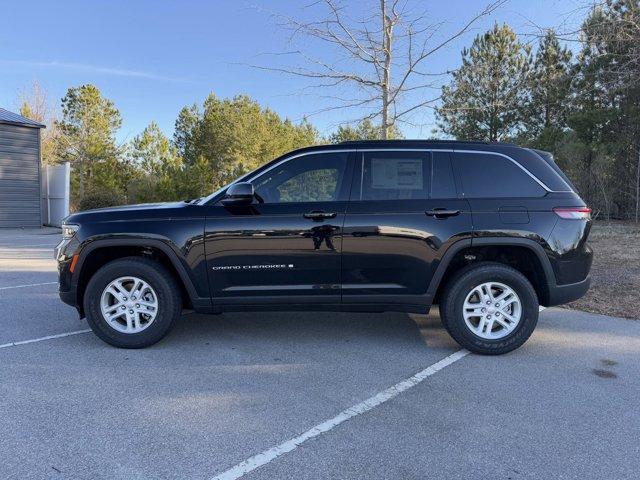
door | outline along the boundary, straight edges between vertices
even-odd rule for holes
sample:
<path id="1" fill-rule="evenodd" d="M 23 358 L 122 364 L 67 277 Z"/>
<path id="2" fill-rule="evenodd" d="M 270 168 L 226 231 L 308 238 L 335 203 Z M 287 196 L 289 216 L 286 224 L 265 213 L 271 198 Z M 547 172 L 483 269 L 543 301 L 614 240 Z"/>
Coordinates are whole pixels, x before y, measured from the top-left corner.
<path id="1" fill-rule="evenodd" d="M 343 242 L 343 304 L 379 304 L 428 305 L 432 300 L 426 296 L 429 283 L 445 251 L 457 240 L 471 237 L 472 225 L 468 203 L 457 194 L 449 152 L 387 150 L 359 152 L 354 171 L 351 198 L 345 220 Z"/>
<path id="2" fill-rule="evenodd" d="M 351 180 L 352 160 L 353 152 L 311 152 L 281 162 L 250 180 L 255 189 L 256 199 L 252 205 L 241 207 L 227 207 L 217 204 L 210 207 L 206 222 L 205 246 L 213 304 L 265 304 L 289 301 L 296 303 L 340 303 L 342 230 Z"/>

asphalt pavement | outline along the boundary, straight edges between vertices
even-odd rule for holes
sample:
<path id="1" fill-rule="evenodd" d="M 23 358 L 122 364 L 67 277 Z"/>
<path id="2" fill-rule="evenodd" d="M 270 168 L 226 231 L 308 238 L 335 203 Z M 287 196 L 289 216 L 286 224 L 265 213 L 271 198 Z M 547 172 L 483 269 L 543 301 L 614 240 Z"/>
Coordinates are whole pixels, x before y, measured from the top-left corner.
<path id="1" fill-rule="evenodd" d="M 319 313 L 238 313 L 213 316 L 186 314 L 165 340 L 144 350 L 119 350 L 98 340 L 72 308 L 59 301 L 52 250 L 61 237 L 56 229 L 0 231 L 0 479 L 204 479 L 223 478 L 270 479 L 480 479 L 638 479 L 640 470 L 640 322 L 555 308 L 541 312 L 539 326 L 529 341 L 517 351 L 496 358 L 466 354 L 447 336 L 434 309 L 431 315 Z"/>

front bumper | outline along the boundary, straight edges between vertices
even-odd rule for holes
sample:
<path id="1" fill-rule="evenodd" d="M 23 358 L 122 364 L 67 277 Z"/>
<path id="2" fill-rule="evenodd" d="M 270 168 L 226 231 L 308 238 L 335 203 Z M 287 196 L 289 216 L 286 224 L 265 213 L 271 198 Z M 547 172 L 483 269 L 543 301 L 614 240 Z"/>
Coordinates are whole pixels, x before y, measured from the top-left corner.
<path id="1" fill-rule="evenodd" d="M 76 301 L 76 296 L 75 291 L 63 291 L 59 290 L 59 296 L 61 300 L 65 303 L 69 305 L 77 308 Z"/>
<path id="2" fill-rule="evenodd" d="M 70 269 L 73 256 L 78 248 L 78 242 L 73 238 L 63 240 L 55 247 L 54 254 L 58 269 L 58 285 L 59 295 L 62 301 L 77 308 L 76 286 L 73 280 L 73 274 Z"/>
<path id="3" fill-rule="evenodd" d="M 549 285 L 548 289 L 549 293 L 549 300 L 546 306 L 552 306 L 564 304 L 578 299 L 584 296 L 590 287 L 591 282 L 591 278 L 587 277 L 582 281 L 564 285 Z"/>

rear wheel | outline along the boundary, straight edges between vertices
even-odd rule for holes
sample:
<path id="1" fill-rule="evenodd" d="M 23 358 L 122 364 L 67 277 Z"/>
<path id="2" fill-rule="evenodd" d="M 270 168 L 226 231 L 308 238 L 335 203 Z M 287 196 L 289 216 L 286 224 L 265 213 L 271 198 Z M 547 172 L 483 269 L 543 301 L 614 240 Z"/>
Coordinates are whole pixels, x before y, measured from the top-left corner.
<path id="1" fill-rule="evenodd" d="M 124 348 L 142 348 L 156 343 L 166 335 L 181 312 L 180 290 L 173 277 L 162 265 L 150 259 L 138 257 L 127 257 L 109 263 L 98 270 L 88 283 L 84 297 L 84 307 L 88 322 L 95 334 L 106 342 L 114 346 Z"/>
<path id="2" fill-rule="evenodd" d="M 483 354 L 503 354 L 518 348 L 530 337 L 537 323 L 539 310 L 538 298 L 533 287 L 526 277 L 516 270 L 503 264 L 486 262 L 467 266 L 455 275 L 446 286 L 441 299 L 440 312 L 443 324 L 452 337 L 462 346 L 473 352 Z"/>

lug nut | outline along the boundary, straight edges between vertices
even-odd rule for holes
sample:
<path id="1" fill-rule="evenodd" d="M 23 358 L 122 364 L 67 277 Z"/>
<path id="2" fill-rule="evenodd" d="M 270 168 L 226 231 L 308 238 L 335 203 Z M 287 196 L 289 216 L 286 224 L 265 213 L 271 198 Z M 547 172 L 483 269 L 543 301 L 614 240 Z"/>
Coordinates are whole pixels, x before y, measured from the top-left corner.
<path id="1" fill-rule="evenodd" d="M 140 308 L 140 305 L 138 304 L 135 305 L 136 308 Z"/>
<path id="2" fill-rule="evenodd" d="M 496 303 L 495 306 L 498 307 L 501 305 L 498 303 Z"/>
<path id="3" fill-rule="evenodd" d="M 496 317 L 500 316 L 500 313 L 498 312 L 494 315 L 496 315 Z"/>
<path id="4" fill-rule="evenodd" d="M 125 295 L 123 298 L 124 301 L 127 301 L 127 297 Z"/>
<path id="5" fill-rule="evenodd" d="M 136 297 L 134 296 L 132 296 L 132 300 L 136 300 Z"/>
<path id="6" fill-rule="evenodd" d="M 121 309 L 125 310 L 126 308 L 127 307 L 123 305 L 121 308 Z"/>
<path id="7" fill-rule="evenodd" d="M 492 303 L 489 301 L 487 301 L 486 304 L 489 305 Z"/>
<path id="8" fill-rule="evenodd" d="M 482 308 L 481 311 L 481 312 L 485 313 L 483 312 L 486 312 L 486 308 Z"/>
<path id="9" fill-rule="evenodd" d="M 129 310 L 129 313 L 132 314 L 135 312 L 133 310 Z"/>
<path id="10" fill-rule="evenodd" d="M 487 319 L 491 319 L 491 315 L 487 315 Z"/>

